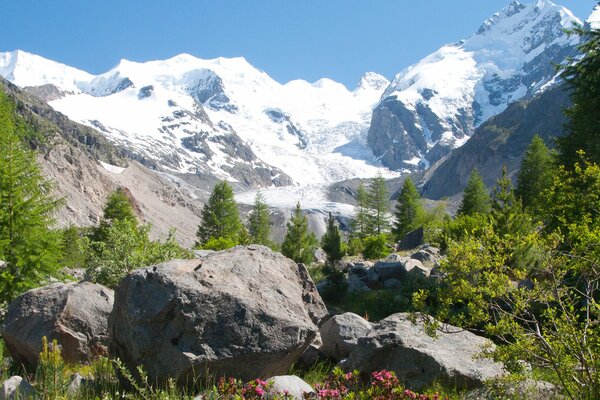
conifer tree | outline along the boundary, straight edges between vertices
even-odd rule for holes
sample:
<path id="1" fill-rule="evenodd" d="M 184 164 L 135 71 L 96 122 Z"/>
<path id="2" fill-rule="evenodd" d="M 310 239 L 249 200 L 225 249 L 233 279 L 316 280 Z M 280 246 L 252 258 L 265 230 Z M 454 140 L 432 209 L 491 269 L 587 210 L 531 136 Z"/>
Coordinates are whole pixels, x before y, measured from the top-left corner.
<path id="1" fill-rule="evenodd" d="M 337 225 L 336 225 L 331 213 L 330 211 L 329 214 L 327 224 L 327 229 L 325 233 L 321 239 L 321 246 L 327 255 L 327 262 L 330 268 L 333 269 L 336 261 L 340 260 L 343 256 L 341 236 Z"/>
<path id="2" fill-rule="evenodd" d="M 535 135 L 527 149 L 522 161 L 517 177 L 517 185 L 515 191 L 516 196 L 521 200 L 524 208 L 528 209 L 540 202 L 539 201 L 541 193 L 546 189 L 550 187 L 553 181 L 554 171 L 553 157 L 541 138 L 537 135 Z"/>
<path id="3" fill-rule="evenodd" d="M 21 140 L 24 136 L 27 128 L 16 112 L 13 104 L 4 93 L 0 91 L 0 259 L 7 263 L 0 271 L 0 303 L 8 302 L 21 293 L 46 281 L 53 276 L 58 276 L 59 270 L 58 258 L 60 257 L 60 234 L 50 229 L 54 222 L 52 215 L 61 203 L 52 194 L 52 183 L 44 178 L 37 164 L 35 154 L 24 146 Z"/>
<path id="4" fill-rule="evenodd" d="M 119 221 L 125 222 L 130 224 L 134 227 L 137 227 L 138 223 L 137 219 L 133 210 L 133 206 L 130 198 L 126 194 L 125 189 L 121 188 L 118 188 L 109 195 L 103 210 L 103 216 L 98 227 L 94 228 L 92 232 L 91 239 L 97 242 L 105 241 L 107 237 L 107 233 L 110 226 Z"/>
<path id="5" fill-rule="evenodd" d="M 232 187 L 225 181 L 216 184 L 207 202 L 204 206 L 201 212 L 201 222 L 197 231 L 198 245 L 205 245 L 209 240 L 222 239 L 228 240 L 234 243 L 238 242 L 241 225 L 238 208 L 235 202 Z"/>
<path id="6" fill-rule="evenodd" d="M 473 169 L 466 187 L 464 191 L 464 195 L 460 206 L 458 210 L 458 215 L 472 215 L 476 213 L 487 214 L 491 211 L 491 199 L 480 175 L 476 169 Z"/>
<path id="7" fill-rule="evenodd" d="M 389 230 L 390 225 L 388 220 L 389 200 L 389 193 L 386 186 L 384 178 L 379 173 L 378 176 L 372 179 L 369 188 L 368 196 L 369 220 L 369 226 L 368 230 L 370 235 L 379 235 Z"/>
<path id="8" fill-rule="evenodd" d="M 363 239 L 368 236 L 372 232 L 369 232 L 369 217 L 368 200 L 368 196 L 363 184 L 361 183 L 357 186 L 356 199 L 356 213 L 351 223 L 352 230 L 351 235 L 353 238 Z"/>
<path id="9" fill-rule="evenodd" d="M 508 176 L 506 167 L 502 168 L 502 177 L 497 180 L 496 187 L 494 191 L 491 214 L 491 218 L 495 233 L 501 236 L 511 234 L 523 234 L 531 230 L 531 222 L 527 214 L 523 212 L 521 201 L 515 196 L 515 192 L 511 181 Z"/>
<path id="10" fill-rule="evenodd" d="M 583 150 L 587 160 L 596 163 L 600 163 L 600 73 L 600 29 L 588 31 L 578 28 L 574 31 L 581 36 L 580 52 L 583 56 L 575 61 L 571 60 L 563 69 L 562 77 L 572 89 L 571 94 L 572 106 L 565 111 L 568 118 L 566 135 L 557 139 L 557 144 L 561 163 L 571 170 L 581 160 L 578 151 Z"/>
<path id="11" fill-rule="evenodd" d="M 287 224 L 287 231 L 281 247 L 281 253 L 287 257 L 299 263 L 303 263 L 308 264 L 312 262 L 314 258 L 314 251 L 317 241 L 314 235 L 308 231 L 308 220 L 301 210 L 299 201 L 290 220 Z"/>
<path id="12" fill-rule="evenodd" d="M 404 182 L 400 195 L 398 197 L 395 209 L 395 222 L 393 232 L 398 240 L 402 239 L 407 233 L 419 227 L 419 226 L 423 221 L 425 214 L 425 212 L 421 203 L 419 194 L 416 187 L 409 176 Z"/>
<path id="13" fill-rule="evenodd" d="M 250 237 L 250 241 L 255 244 L 268 245 L 270 244 L 270 226 L 269 211 L 267 206 L 261 193 L 258 191 L 255 197 L 254 204 L 249 216 L 248 227 L 248 232 Z"/>

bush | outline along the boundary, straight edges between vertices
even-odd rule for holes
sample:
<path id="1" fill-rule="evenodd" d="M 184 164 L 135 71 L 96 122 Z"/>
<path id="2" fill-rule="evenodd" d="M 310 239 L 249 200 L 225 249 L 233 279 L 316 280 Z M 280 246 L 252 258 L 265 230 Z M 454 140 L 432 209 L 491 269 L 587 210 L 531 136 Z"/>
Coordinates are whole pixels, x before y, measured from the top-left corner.
<path id="1" fill-rule="evenodd" d="M 363 255 L 365 259 L 377 259 L 384 258 L 389 255 L 391 251 L 387 243 L 387 237 L 384 233 L 379 235 L 366 237 L 363 241 L 364 248 L 363 251 Z"/>
<path id="2" fill-rule="evenodd" d="M 198 246 L 199 249 L 219 251 L 228 249 L 236 246 L 237 242 L 234 239 L 230 238 L 218 237 L 220 238 L 210 238 L 207 242 L 202 245 Z"/>

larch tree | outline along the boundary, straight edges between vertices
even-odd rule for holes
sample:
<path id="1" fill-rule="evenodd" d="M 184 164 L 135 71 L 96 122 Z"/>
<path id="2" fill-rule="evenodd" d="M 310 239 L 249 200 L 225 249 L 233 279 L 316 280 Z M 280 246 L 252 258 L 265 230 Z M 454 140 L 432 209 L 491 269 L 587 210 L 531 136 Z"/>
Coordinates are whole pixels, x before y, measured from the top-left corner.
<path id="1" fill-rule="evenodd" d="M 516 196 L 521 199 L 524 208 L 529 209 L 539 203 L 539 199 L 543 191 L 549 188 L 552 184 L 555 173 L 554 160 L 550 151 L 541 138 L 537 135 L 535 135 L 527 149 L 522 161 L 520 167 L 517 177 L 517 183 L 515 191 Z"/>
<path id="2" fill-rule="evenodd" d="M 412 180 L 408 177 L 404 182 L 400 193 L 397 199 L 395 210 L 395 221 L 393 229 L 394 234 L 398 240 L 402 239 L 407 233 L 419 227 L 419 225 L 423 222 L 425 215 L 425 211 L 421 203 L 420 196 Z"/>
<path id="3" fill-rule="evenodd" d="M 473 169 L 466 187 L 464 191 L 464 195 L 458 211 L 458 215 L 472 215 L 476 213 L 483 214 L 488 214 L 491 210 L 491 199 L 480 175 L 476 169 Z"/>
<path id="4" fill-rule="evenodd" d="M 255 198 L 253 207 L 249 215 L 248 224 L 248 232 L 250 237 L 250 241 L 255 244 L 268 245 L 270 244 L 270 222 L 269 211 L 266 203 L 265 203 L 263 195 L 258 191 Z"/>
<path id="5" fill-rule="evenodd" d="M 198 245 L 202 246 L 211 240 L 225 239 L 237 245 L 239 237 L 241 226 L 238 207 L 235 201 L 232 187 L 225 181 L 216 184 L 207 202 L 204 206 L 201 212 L 201 222 L 198 228 L 197 233 Z"/>
<path id="6" fill-rule="evenodd" d="M 314 258 L 314 252 L 317 242 L 316 238 L 313 234 L 309 232 L 308 225 L 308 218 L 302 213 L 300 203 L 298 202 L 291 218 L 287 224 L 287 229 L 285 237 L 281 247 L 281 253 L 287 257 L 297 262 L 308 264 L 312 262 Z"/>
<path id="7" fill-rule="evenodd" d="M 389 201 L 389 193 L 385 183 L 385 179 L 379 174 L 374 178 L 372 179 L 368 189 L 369 221 L 369 233 L 373 235 L 379 235 L 388 231 L 390 227 L 390 224 L 388 219 Z"/>

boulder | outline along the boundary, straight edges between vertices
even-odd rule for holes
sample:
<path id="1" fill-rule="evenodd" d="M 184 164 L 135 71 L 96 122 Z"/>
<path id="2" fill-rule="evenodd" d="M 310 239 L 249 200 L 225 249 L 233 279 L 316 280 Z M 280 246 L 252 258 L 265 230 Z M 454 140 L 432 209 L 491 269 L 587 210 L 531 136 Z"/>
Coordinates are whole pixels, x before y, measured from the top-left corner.
<path id="1" fill-rule="evenodd" d="M 285 374 L 318 335 L 318 325 L 328 315 L 327 310 L 305 268 L 264 246 L 237 247 L 214 253 L 201 260 L 175 260 L 150 267 L 136 270 L 122 280 L 115 294 L 115 305 L 109 320 L 110 352 L 113 357 L 119 357 L 130 369 L 142 364 L 152 382 L 164 383 L 170 376 L 184 385 L 203 377 L 226 375 L 246 380 Z"/>
<path id="2" fill-rule="evenodd" d="M 374 264 L 373 269 L 378 275 L 381 280 L 385 280 L 393 278 L 396 279 L 401 279 L 405 277 L 406 271 L 405 264 L 412 260 L 406 257 L 402 257 L 398 256 L 395 261 L 380 261 Z"/>
<path id="3" fill-rule="evenodd" d="M 391 278 L 392 279 L 388 279 L 383 282 L 383 288 L 386 289 L 394 289 L 398 288 L 402 286 L 402 282 L 401 281 L 397 279 Z"/>
<path id="4" fill-rule="evenodd" d="M 349 273 L 347 280 L 347 286 L 346 293 L 348 294 L 368 292 L 371 290 L 365 282 L 366 278 L 362 279 L 355 275 Z"/>
<path id="5" fill-rule="evenodd" d="M 114 296 L 113 291 L 101 285 L 88 282 L 79 283 L 55 283 L 28 291 L 16 298 L 9 306 L 5 320 L 0 329 L 8 349 L 16 363 L 24 365 L 29 371 L 34 371 L 42 348 L 42 337 L 47 337 L 49 342 L 56 339 L 61 349 L 63 358 L 69 363 L 90 362 L 94 357 L 107 355 L 108 335 L 107 321 L 113 306 Z"/>
<path id="6" fill-rule="evenodd" d="M 267 399 L 274 398 L 279 398 L 282 396 L 287 395 L 286 399 L 300 400 L 304 399 L 304 393 L 313 393 L 314 389 L 306 382 L 300 378 L 294 375 L 283 375 L 281 376 L 275 376 L 267 379 L 267 381 L 271 386 L 266 397 Z"/>
<path id="7" fill-rule="evenodd" d="M 426 267 L 418 260 L 414 259 L 410 259 L 403 265 L 406 271 L 408 276 L 415 277 L 425 278 L 429 276 L 431 272 L 431 268 Z"/>
<path id="8" fill-rule="evenodd" d="M 452 333 L 439 332 L 435 339 L 424 332 L 422 324 L 413 324 L 409 319 L 409 314 L 399 313 L 390 316 L 374 324 L 368 335 L 358 340 L 358 344 L 343 366 L 345 370 L 351 371 L 357 369 L 364 373 L 370 373 L 384 368 L 395 372 L 405 386 L 418 390 L 436 383 L 447 384 L 466 389 L 481 387 L 486 379 L 500 377 L 503 373 L 502 365 L 481 357 L 480 354 L 485 346 L 492 346 L 488 340 L 461 329 L 446 325 Z"/>
<path id="9" fill-rule="evenodd" d="M 321 326 L 320 331 L 321 337 L 323 344 L 320 349 L 323 354 L 332 359 L 338 361 L 347 357 L 356 346 L 359 338 L 366 336 L 371 329 L 371 324 L 360 316 L 351 312 L 347 312 L 333 317 L 328 320 Z"/>
<path id="10" fill-rule="evenodd" d="M 424 236 L 424 231 L 422 227 L 414 230 L 408 233 L 398 242 L 397 246 L 397 250 L 401 251 L 402 250 L 408 250 L 415 249 L 423 244 Z"/>
<path id="11" fill-rule="evenodd" d="M 0 389 L 0 400 L 26 399 L 33 395 L 34 389 L 29 383 L 19 376 L 12 376 L 4 381 Z"/>

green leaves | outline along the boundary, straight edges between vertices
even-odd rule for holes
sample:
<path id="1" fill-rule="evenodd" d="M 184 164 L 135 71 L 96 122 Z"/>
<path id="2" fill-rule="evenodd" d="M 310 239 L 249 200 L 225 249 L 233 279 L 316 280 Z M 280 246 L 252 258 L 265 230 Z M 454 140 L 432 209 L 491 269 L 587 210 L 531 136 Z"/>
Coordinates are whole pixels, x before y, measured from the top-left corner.
<path id="1" fill-rule="evenodd" d="M 415 186 L 410 177 L 407 177 L 404 183 L 397 201 L 395 211 L 395 217 L 396 219 L 393 230 L 397 240 L 401 240 L 407 233 L 423 225 L 425 217 L 425 211 L 422 205 L 421 206 L 420 196 Z"/>
<path id="2" fill-rule="evenodd" d="M 287 257 L 299 263 L 310 264 L 314 259 L 314 251 L 317 245 L 317 240 L 314 234 L 309 232 L 308 227 L 308 218 L 302 213 L 299 202 L 298 202 L 293 215 L 287 224 L 287 231 L 283 242 L 281 246 L 281 253 Z"/>
<path id="3" fill-rule="evenodd" d="M 201 212 L 201 222 L 198 228 L 197 235 L 198 240 L 197 244 L 201 247 L 211 239 L 216 239 L 223 238 L 228 239 L 237 244 L 239 240 L 240 230 L 242 226 L 240 221 L 238 208 L 235 202 L 232 187 L 225 181 L 216 184 L 207 202 L 204 206 Z"/>
<path id="4" fill-rule="evenodd" d="M 476 169 L 473 169 L 466 187 L 464 193 L 463 199 L 458 210 L 458 215 L 472 215 L 476 213 L 487 214 L 491 211 L 491 200 L 486 188 L 480 175 Z"/>

